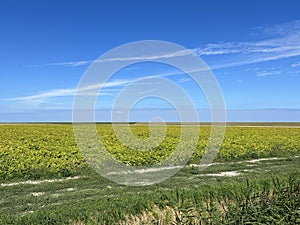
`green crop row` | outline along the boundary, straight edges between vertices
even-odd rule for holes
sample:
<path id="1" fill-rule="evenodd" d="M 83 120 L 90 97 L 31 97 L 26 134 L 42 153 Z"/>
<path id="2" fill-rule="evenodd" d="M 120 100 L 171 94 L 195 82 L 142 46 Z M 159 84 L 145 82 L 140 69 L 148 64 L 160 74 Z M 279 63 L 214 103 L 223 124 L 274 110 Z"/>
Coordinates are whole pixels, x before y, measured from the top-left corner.
<path id="1" fill-rule="evenodd" d="M 88 169 L 88 165 L 78 148 L 75 140 L 72 125 L 38 124 L 22 124 L 18 125 L 0 125 L 0 180 L 29 179 L 34 179 L 54 177 L 62 177 L 79 174 Z M 227 127 L 225 137 L 222 146 L 215 160 L 220 161 L 224 161 L 250 159 L 265 157 L 272 157 L 296 155 L 300 154 L 300 129 L 295 127 L 293 128 L 267 127 Z M 151 148 L 151 142 L 146 142 L 144 147 L 148 150 L 139 150 L 133 149 L 121 142 L 115 134 L 111 125 L 97 125 L 97 130 L 102 143 L 114 158 L 128 165 L 148 165 L 158 163 L 167 158 L 172 154 L 180 141 L 181 127 L 176 125 L 168 125 L 165 137 L 160 144 Z M 185 141 L 182 146 L 184 146 L 183 151 L 195 150 L 194 151 L 189 163 L 199 163 L 201 158 L 206 151 L 210 134 L 210 127 L 204 126 L 200 128 L 199 139 L 194 147 L 193 142 L 196 140 Z M 149 128 L 145 125 L 131 125 L 131 129 L 136 138 L 141 141 L 146 140 L 151 136 Z M 136 143 L 128 137 L 128 143 L 133 147 Z M 196 132 L 199 127 L 195 126 L 190 128 Z"/>

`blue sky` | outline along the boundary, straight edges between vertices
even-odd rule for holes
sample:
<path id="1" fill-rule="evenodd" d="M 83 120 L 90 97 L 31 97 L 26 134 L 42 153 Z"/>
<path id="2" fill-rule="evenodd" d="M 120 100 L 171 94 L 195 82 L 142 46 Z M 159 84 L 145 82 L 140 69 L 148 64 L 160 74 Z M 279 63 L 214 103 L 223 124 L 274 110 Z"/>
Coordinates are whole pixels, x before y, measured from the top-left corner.
<path id="1" fill-rule="evenodd" d="M 162 40 L 176 43 L 193 51 L 211 68 L 217 79 L 223 92 L 227 110 L 228 121 L 300 121 L 300 93 L 299 89 L 300 79 L 300 1 L 282 1 L 248 1 L 125 1 L 30 1 L 5 0 L 0 2 L 0 27 L 1 31 L 0 54 L 0 122 L 48 121 L 71 121 L 74 94 L 81 77 L 94 60 L 109 50 L 123 44 L 130 42 L 144 40 Z M 195 86 L 188 76 L 169 66 L 149 62 L 130 66 L 116 74 L 110 82 L 114 84 L 104 89 L 108 94 L 98 101 L 96 108 L 98 112 L 97 120 L 105 121 L 109 120 L 108 113 L 117 94 L 126 85 L 135 79 L 152 75 L 160 75 L 175 82 L 189 94 L 199 111 L 203 120 L 208 120 L 208 107 L 203 94 Z M 147 99 L 143 102 L 140 102 L 131 116 L 131 120 L 147 120 L 149 116 L 162 115 L 166 121 L 178 120 L 171 105 L 158 99 Z M 177 73 L 177 75 L 165 76 L 170 74 Z M 115 82 L 119 80 L 126 82 Z"/>

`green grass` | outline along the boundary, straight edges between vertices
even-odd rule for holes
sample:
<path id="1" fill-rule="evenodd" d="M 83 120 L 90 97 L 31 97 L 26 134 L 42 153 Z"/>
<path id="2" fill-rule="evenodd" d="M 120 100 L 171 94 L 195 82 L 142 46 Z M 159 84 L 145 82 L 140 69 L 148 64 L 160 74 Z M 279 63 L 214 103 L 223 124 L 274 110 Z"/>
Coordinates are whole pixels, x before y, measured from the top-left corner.
<path id="1" fill-rule="evenodd" d="M 142 187 L 131 187 L 118 185 L 107 180 L 92 171 L 84 177 L 72 180 L 61 180 L 53 183 L 29 184 L 23 184 L 12 186 L 0 186 L 1 199 L 0 216 L 0 224 L 72 224 L 80 221 L 84 224 L 117 224 L 125 220 L 129 215 L 137 218 L 145 212 L 155 213 L 152 207 L 157 206 L 162 210 L 167 207 L 171 208 L 174 215 L 177 213 L 183 225 L 188 220 L 200 219 L 199 212 L 203 221 L 209 224 L 211 216 L 215 220 L 214 224 L 223 224 L 227 221 L 236 221 L 235 224 L 240 224 L 257 219 L 264 221 L 270 220 L 279 221 L 278 217 L 282 218 L 288 211 L 295 222 L 299 212 L 299 187 L 300 175 L 299 171 L 300 159 L 296 158 L 281 159 L 256 162 L 245 161 L 213 165 L 206 170 L 202 172 L 192 167 L 187 167 L 171 178 L 157 185 Z M 210 175 L 220 173 L 226 171 L 239 171 L 241 175 L 233 177 L 218 177 Z M 260 207 L 264 207 L 259 203 L 267 200 L 270 201 L 269 210 L 261 211 Z M 290 217 L 281 222 L 281 225 L 288 220 L 292 221 Z M 224 207 L 229 210 L 225 212 L 221 207 Z M 248 210 L 246 215 L 244 210 Z M 220 203 L 227 204 L 222 206 Z"/>

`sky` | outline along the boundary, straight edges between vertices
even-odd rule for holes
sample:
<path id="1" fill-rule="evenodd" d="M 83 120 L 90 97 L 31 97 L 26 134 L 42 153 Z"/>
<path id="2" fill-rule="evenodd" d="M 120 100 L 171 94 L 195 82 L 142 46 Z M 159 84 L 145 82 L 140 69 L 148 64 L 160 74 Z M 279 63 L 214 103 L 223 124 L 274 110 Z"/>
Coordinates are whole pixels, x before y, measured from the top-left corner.
<path id="1" fill-rule="evenodd" d="M 184 47 L 203 60 L 213 73 L 222 91 L 227 111 L 227 121 L 300 121 L 300 2 L 291 0 L 266 0 L 224 1 L 220 0 L 202 1 L 195 0 L 187 1 L 103 1 L 29 0 L 24 1 L 2 0 L 0 4 L 0 122 L 72 122 L 72 109 L 77 88 L 84 74 L 97 58 L 118 46 L 137 41 L 150 40 L 158 40 L 172 42 Z M 96 84 L 92 92 L 97 95 L 101 89 L 103 94 L 99 95 L 95 107 L 96 121 L 109 121 L 114 102 L 121 91 L 136 80 L 155 76 L 170 80 L 188 94 L 199 114 L 200 121 L 210 121 L 210 107 L 203 91 L 197 87 L 191 77 L 177 68 L 156 62 L 143 60 L 120 70 L 101 86 Z M 147 121 L 161 116 L 166 121 L 179 121 L 178 112 L 172 103 L 156 97 L 152 97 L 150 92 L 149 97 L 137 102 L 131 110 L 130 121 Z M 146 91 L 162 90 L 161 84 L 153 83 Z M 151 55 L 149 59 L 165 57 L 165 51 L 159 54 Z M 177 52 L 170 52 L 167 57 L 181 57 Z M 103 76 L 99 70 L 98 76 Z"/>

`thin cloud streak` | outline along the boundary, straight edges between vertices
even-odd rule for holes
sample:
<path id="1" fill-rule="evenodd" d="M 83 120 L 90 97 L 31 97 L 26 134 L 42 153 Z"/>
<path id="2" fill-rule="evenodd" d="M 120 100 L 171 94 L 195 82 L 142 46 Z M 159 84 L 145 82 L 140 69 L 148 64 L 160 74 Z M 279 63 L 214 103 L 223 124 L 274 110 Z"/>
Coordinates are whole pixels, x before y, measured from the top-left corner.
<path id="1" fill-rule="evenodd" d="M 300 65 L 300 61 L 299 63 L 295 63 L 290 66 L 292 67 L 299 67 Z"/>
<path id="2" fill-rule="evenodd" d="M 142 61 L 153 60 L 171 58 L 185 56 L 192 55 L 197 50 L 193 49 L 189 49 L 185 50 L 182 50 L 159 55 L 141 56 L 120 57 L 112 58 L 105 58 L 97 60 L 87 60 L 79 61 L 63 62 L 44 64 L 46 66 L 69 66 L 74 67 L 78 66 L 89 65 L 93 63 L 100 63 L 111 62 L 130 61 Z"/>
<path id="3" fill-rule="evenodd" d="M 121 87 L 134 81 L 135 80 L 121 80 L 123 81 L 118 81 L 102 83 L 90 85 L 83 87 L 80 89 L 75 88 L 61 89 L 56 89 L 47 91 L 40 94 L 25 96 L 18 97 L 5 99 L 7 101 L 34 101 L 35 103 L 39 101 L 45 102 L 45 99 L 61 97 L 73 97 L 76 95 L 85 95 L 83 96 L 98 95 L 99 93 L 99 89 L 103 89 L 101 91 L 101 95 L 111 95 L 113 94 L 108 92 L 111 91 L 116 91 L 116 89 L 112 89 L 110 88 L 117 87 Z M 183 74 L 183 72 L 167 72 L 169 73 L 154 74 L 142 77 L 145 78 L 150 78 L 163 77 L 174 76 Z M 203 71 L 203 70 L 196 70 L 194 71 L 187 71 L 191 73 Z M 181 80 L 182 83 L 184 81 L 182 80 Z"/>
<path id="4" fill-rule="evenodd" d="M 268 56 L 246 60 L 231 63 L 215 65 L 210 66 L 210 69 L 213 70 L 231 68 L 241 66 L 264 62 L 277 60 L 287 58 L 293 57 L 300 56 L 300 48 L 299 51 L 287 53 L 285 54 L 270 56 Z"/>
<path id="5" fill-rule="evenodd" d="M 270 76 L 277 75 L 281 73 L 281 71 L 262 71 L 264 72 L 259 72 L 255 75 L 257 76 L 261 76 L 259 77 L 266 76 Z"/>
<path id="6" fill-rule="evenodd" d="M 80 89 L 75 88 L 63 89 L 56 89 L 52 90 L 39 94 L 19 97 L 6 99 L 8 101 L 23 101 L 34 100 L 51 98 L 58 97 L 72 97 L 76 95 L 76 94 L 81 95 L 98 95 L 98 92 L 95 91 L 101 88 L 105 88 L 122 86 L 126 84 L 132 82 L 128 80 L 127 81 L 123 81 L 109 82 L 91 85 L 84 87 Z M 111 95 L 110 93 L 104 92 L 100 94 L 103 95 Z M 94 89 L 95 92 L 93 92 Z"/>
<path id="7" fill-rule="evenodd" d="M 79 66 L 89 65 L 94 62 L 96 63 L 126 61 L 142 61 L 185 56 L 193 54 L 200 56 L 214 56 L 231 55 L 235 56 L 246 55 L 250 57 L 254 55 L 258 58 L 263 58 L 263 61 L 280 59 L 286 57 L 300 56 L 300 20 L 297 20 L 290 23 L 275 25 L 264 29 L 264 32 L 277 35 L 279 37 L 269 39 L 249 42 L 242 42 L 244 41 L 236 42 L 214 43 L 208 44 L 202 47 L 161 54 L 162 55 L 138 56 L 122 57 L 110 58 L 106 58 L 94 61 L 92 60 L 87 60 L 68 62 L 62 62 L 47 64 L 44 66 L 70 66 L 74 67 Z M 250 63 L 255 63 L 255 61 L 250 60 Z M 270 54 L 267 57 L 266 54 Z"/>
<path id="8" fill-rule="evenodd" d="M 44 64 L 44 66 L 68 66 L 72 67 L 83 66 L 91 64 L 94 61 L 90 60 L 84 60 L 82 61 L 76 61 L 66 62 L 62 62 L 54 63 Z"/>

